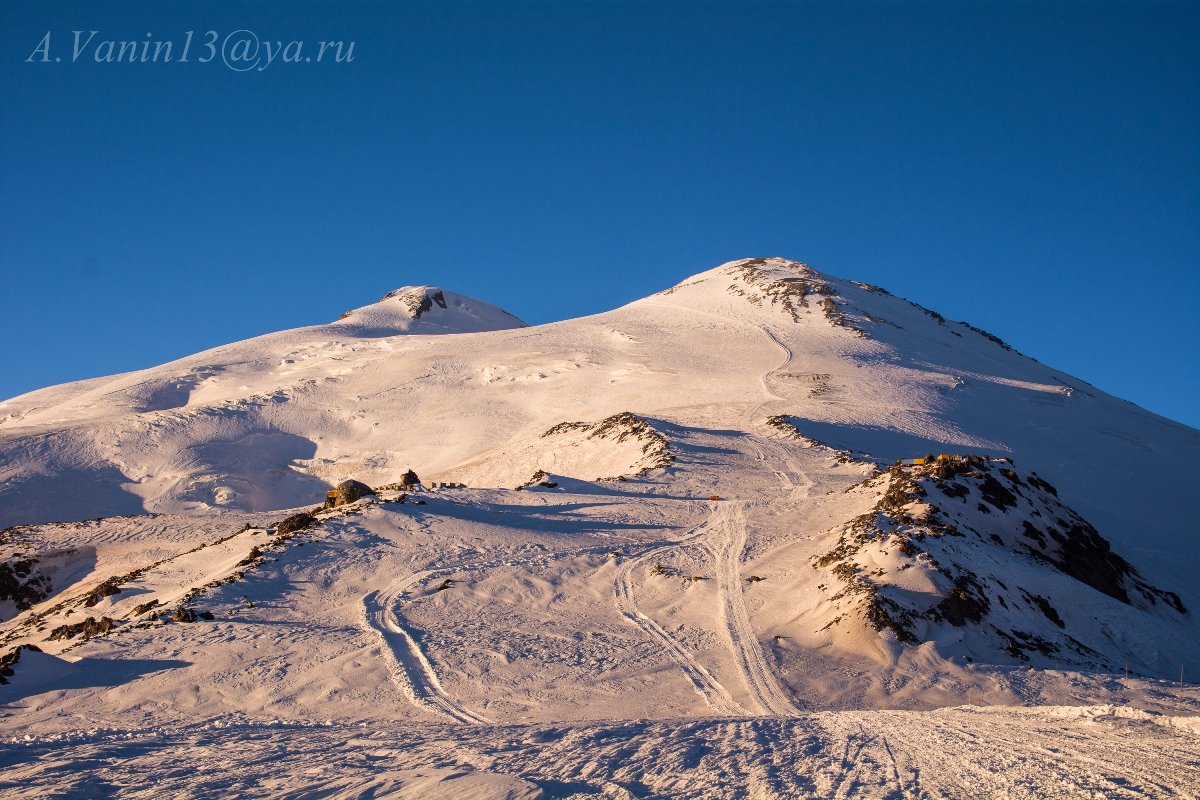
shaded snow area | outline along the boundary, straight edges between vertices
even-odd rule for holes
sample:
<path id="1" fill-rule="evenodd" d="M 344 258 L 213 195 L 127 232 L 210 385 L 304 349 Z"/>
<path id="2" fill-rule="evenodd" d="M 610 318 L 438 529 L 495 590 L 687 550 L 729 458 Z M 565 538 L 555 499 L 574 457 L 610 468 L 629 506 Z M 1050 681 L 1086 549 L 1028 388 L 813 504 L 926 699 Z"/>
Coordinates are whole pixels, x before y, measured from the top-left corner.
<path id="1" fill-rule="evenodd" d="M 653 798 L 1197 797 L 1200 793 L 1200 630 L 1191 470 L 1200 460 L 1200 433 L 1155 416 L 1018 354 L 995 337 L 867 285 L 838 280 L 780 258 L 728 263 L 608 314 L 529 328 L 496 307 L 432 287 L 406 287 L 336 322 L 235 343 L 149 370 L 46 389 L 0 403 L 0 530 L 0 795 L 18 797 L 170 797 Z"/>

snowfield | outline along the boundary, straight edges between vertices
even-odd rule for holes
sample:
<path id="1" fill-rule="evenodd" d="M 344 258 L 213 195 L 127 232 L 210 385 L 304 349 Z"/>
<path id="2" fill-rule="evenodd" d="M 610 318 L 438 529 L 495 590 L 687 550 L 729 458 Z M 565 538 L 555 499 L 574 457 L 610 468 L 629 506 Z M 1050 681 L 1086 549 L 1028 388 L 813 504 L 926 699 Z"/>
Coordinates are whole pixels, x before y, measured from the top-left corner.
<path id="1" fill-rule="evenodd" d="M 1158 717 L 1107 706 L 1006 709 L 964 707 L 921 713 L 901 711 L 828 712 L 780 718 L 715 718 L 700 720 L 595 722 L 572 725 L 407 726 L 221 718 L 178 728 L 95 729 L 70 735 L 22 738 L 0 752 L 0 788 L 12 797 L 182 796 L 300 798 L 407 798 L 427 800 L 486 798 L 816 798 L 1096 798 L 1191 797 L 1196 789 L 1194 770 L 1200 751 L 1192 718 Z"/>
<path id="2" fill-rule="evenodd" d="M 1200 797 L 1200 722 L 1197 558 L 1190 467 L 1200 461 L 1200 432 L 1158 417 L 1015 352 L 994 337 L 866 285 L 833 279 L 781 258 L 728 263 L 610 313 L 530 328 L 497 307 L 432 287 L 406 287 L 335 322 L 235 343 L 152 369 L 45 389 L 0 404 L 0 544 L 0 793 L 11 797 L 198 796 L 485 798 L 804 797 Z M 351 477 L 377 487 L 374 496 L 322 509 L 328 488 Z M 424 485 L 400 486 L 410 468 Z"/>

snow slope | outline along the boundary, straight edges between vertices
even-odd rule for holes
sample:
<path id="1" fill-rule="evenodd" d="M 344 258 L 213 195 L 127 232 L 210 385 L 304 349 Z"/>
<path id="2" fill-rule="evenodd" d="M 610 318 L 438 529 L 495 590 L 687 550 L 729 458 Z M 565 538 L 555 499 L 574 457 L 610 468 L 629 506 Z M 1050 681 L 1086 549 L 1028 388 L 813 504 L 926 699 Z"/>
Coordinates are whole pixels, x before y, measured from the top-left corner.
<path id="1" fill-rule="evenodd" d="M 38 763 L 102 758 L 120 739 L 134 741 L 131 764 L 188 759 L 201 739 L 260 742 L 230 769 L 255 771 L 280 792 L 360 795 L 366 790 L 453 796 L 964 796 L 984 784 L 989 796 L 1190 796 L 1198 790 L 1193 689 L 1167 683 L 1200 667 L 1189 468 L 1200 456 L 1200 432 L 1160 418 L 1017 353 L 989 335 L 866 285 L 831 278 L 784 259 L 746 259 L 703 272 L 666 291 L 605 314 L 530 328 L 490 305 L 429 287 L 405 288 L 336 322 L 242 341 L 145 371 L 45 389 L 0 404 L 0 520 L 0 552 L 22 600 L 0 596 L 0 656 L 23 644 L 0 695 L 0 731 L 35 735 L 6 756 L 6 777 L 49 790 L 70 781 Z M 316 743 L 309 777 L 280 776 L 262 765 L 291 736 L 342 737 L 362 724 L 364 738 L 341 753 L 363 768 L 335 779 Z M 351 477 L 388 489 L 347 506 L 315 512 L 329 486 Z M 401 493 L 394 485 L 408 468 L 442 489 Z M 887 465 L 926 454 L 979 455 L 928 467 Z M 745 768 L 714 778 L 711 765 L 738 752 Z M 307 509 L 312 524 L 281 534 L 283 518 Z M 132 797 L 128 773 L 110 769 L 102 779 Z M 232 772 L 209 790 L 246 792 Z M 946 743 L 939 756 L 914 745 L 926 736 Z M 448 742 L 441 725 L 471 728 Z"/>

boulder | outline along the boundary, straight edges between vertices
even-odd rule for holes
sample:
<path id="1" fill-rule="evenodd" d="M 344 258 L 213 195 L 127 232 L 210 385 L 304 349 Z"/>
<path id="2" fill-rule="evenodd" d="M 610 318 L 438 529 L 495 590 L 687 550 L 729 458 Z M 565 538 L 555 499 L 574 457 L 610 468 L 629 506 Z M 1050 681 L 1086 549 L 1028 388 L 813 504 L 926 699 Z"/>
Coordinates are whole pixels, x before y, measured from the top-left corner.
<path id="1" fill-rule="evenodd" d="M 364 483 L 351 479 L 342 482 L 327 493 L 324 506 L 326 510 L 356 501 L 364 497 L 377 495 L 375 491 Z"/>
<path id="2" fill-rule="evenodd" d="M 144 603 L 140 604 L 133 609 L 132 614 L 134 616 L 141 616 L 151 611 L 159 606 L 159 601 L 155 599 Z"/>

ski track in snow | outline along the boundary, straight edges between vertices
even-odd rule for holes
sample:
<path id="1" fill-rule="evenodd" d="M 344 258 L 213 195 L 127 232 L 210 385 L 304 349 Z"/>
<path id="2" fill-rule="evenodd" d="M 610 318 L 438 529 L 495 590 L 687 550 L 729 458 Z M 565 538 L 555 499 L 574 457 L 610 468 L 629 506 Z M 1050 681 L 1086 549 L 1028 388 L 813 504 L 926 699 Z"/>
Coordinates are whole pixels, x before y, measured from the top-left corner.
<path id="1" fill-rule="evenodd" d="M 748 692 L 764 715 L 791 715 L 800 711 L 780 686 L 766 660 L 745 606 L 741 575 L 742 556 L 747 542 L 746 520 L 738 502 L 714 501 L 708 520 L 691 536 L 686 536 L 675 543 L 658 546 L 622 564 L 614 583 L 614 596 L 618 612 L 660 645 L 669 657 L 677 664 L 709 706 L 721 714 L 746 714 L 747 710 L 733 698 L 725 687 L 660 625 L 637 608 L 631 578 L 634 569 L 643 561 L 666 550 L 686 545 L 697 538 L 703 538 L 705 548 L 714 558 L 721 618 L 731 647 L 731 653 Z M 773 468 L 763 447 L 752 442 L 756 460 L 780 480 L 782 491 L 802 499 L 814 483 L 797 468 L 781 446 L 768 445 L 778 461 L 786 463 L 792 472 Z M 787 401 L 769 387 L 771 374 L 788 367 L 794 355 L 768 328 L 762 327 L 762 331 L 784 352 L 784 361 L 760 377 L 764 391 L 775 401 Z M 749 412 L 747 422 L 751 422 L 768 400 Z M 799 485 L 793 478 L 793 473 L 801 478 Z"/>
<path id="2" fill-rule="evenodd" d="M 741 568 L 748 538 L 746 521 L 742 502 L 722 501 L 710 520 L 709 550 L 714 554 L 720 614 L 733 656 L 749 694 L 765 715 L 788 715 L 798 713 L 798 709 L 779 684 L 765 657 L 745 604 Z M 784 492 L 798 499 L 806 498 L 813 482 L 799 470 L 781 448 L 773 444 L 769 445 L 777 459 L 771 462 L 762 446 L 751 441 L 756 461 L 771 471 L 780 482 Z M 777 401 L 787 400 L 770 388 L 769 381 L 771 375 L 787 367 L 793 360 L 793 353 L 765 326 L 762 331 L 784 352 L 784 359 L 780 364 L 762 375 L 760 381 L 765 392 Z M 799 485 L 787 471 L 775 469 L 770 465 L 781 460 L 802 479 Z M 767 401 L 750 412 L 746 423 L 751 424 L 761 408 L 773 401 Z"/>
<path id="3" fill-rule="evenodd" d="M 788 470 L 772 470 L 781 483 L 782 488 L 796 499 L 805 499 L 815 482 L 810 477 L 797 467 L 794 461 L 784 448 L 769 440 L 764 440 L 757 444 L 752 443 L 757 460 L 764 463 L 768 463 L 768 457 L 763 447 L 770 450 L 776 464 L 781 462 L 787 466 Z M 760 379 L 764 392 L 773 398 L 756 407 L 746 421 L 750 426 L 755 423 L 754 417 L 760 413 L 763 407 L 774 402 L 788 403 L 790 399 L 781 395 L 771 387 L 771 380 L 774 375 L 790 367 L 794 359 L 794 354 L 775 333 L 763 325 L 761 329 L 784 354 L 784 359 L 779 365 L 763 374 Z"/>

